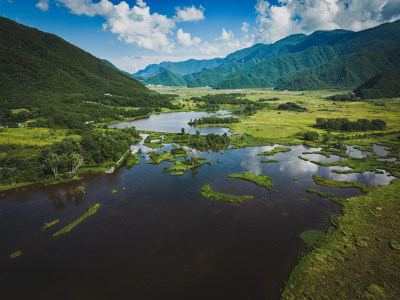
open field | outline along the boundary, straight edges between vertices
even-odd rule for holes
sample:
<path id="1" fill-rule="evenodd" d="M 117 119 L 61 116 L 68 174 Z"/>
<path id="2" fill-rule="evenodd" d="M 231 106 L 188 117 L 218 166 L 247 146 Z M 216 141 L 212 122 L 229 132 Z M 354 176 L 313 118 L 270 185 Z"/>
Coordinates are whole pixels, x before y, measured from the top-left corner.
<path id="1" fill-rule="evenodd" d="M 59 142 L 63 139 L 67 137 L 76 139 L 80 136 L 72 134 L 68 134 L 68 129 L 60 129 L 38 128 L 21 127 L 19 128 L 4 128 L 0 130 L 0 145 L 5 144 L 15 144 L 41 146 L 50 145 L 56 142 Z"/>

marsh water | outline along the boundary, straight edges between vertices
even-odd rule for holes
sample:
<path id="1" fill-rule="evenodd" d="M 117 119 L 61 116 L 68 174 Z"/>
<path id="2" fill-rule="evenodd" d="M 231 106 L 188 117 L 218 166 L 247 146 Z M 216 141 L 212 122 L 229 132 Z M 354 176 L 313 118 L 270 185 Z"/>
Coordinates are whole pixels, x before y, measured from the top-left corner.
<path id="1" fill-rule="evenodd" d="M 336 155 L 329 158 L 316 154 L 302 155 L 302 152 L 320 150 L 293 145 L 290 152 L 277 154 L 271 157 L 280 161 L 275 163 L 260 163 L 264 157 L 256 154 L 274 148 L 270 146 L 211 152 L 191 152 L 213 160 L 211 164 L 177 177 L 164 173 L 163 168 L 173 163 L 164 162 L 159 165 L 149 165 L 147 153 L 150 149 L 139 143 L 134 146 L 142 151 L 141 163 L 129 169 L 122 167 L 111 175 L 87 175 L 80 181 L 50 186 L 35 185 L 22 190 L 6 192 L 0 197 L 0 283 L 1 299 L 278 299 L 284 283 L 302 253 L 309 250 L 299 237 L 300 232 L 311 229 L 327 230 L 330 226 L 328 217 L 341 211 L 330 200 L 305 192 L 310 188 L 336 194 L 340 197 L 348 197 L 361 194 L 358 189 L 336 189 L 316 186 L 311 179 L 314 174 L 338 180 L 355 180 L 371 185 L 388 184 L 393 178 L 386 173 L 378 174 L 371 173 L 340 175 L 332 172 L 332 167 L 324 167 L 299 159 L 299 155 L 314 160 L 326 161 L 340 160 Z M 201 196 L 201 187 L 207 183 L 218 192 L 237 195 L 253 195 L 254 199 L 238 204 L 233 204 L 206 199 Z M 269 190 L 246 181 L 226 177 L 242 171 L 272 176 L 273 189 Z M 53 233 L 81 216 L 91 204 L 97 202 L 101 205 L 96 214 L 86 219 L 64 236 L 52 237 Z M 61 219 L 58 224 L 45 231 L 41 226 L 56 219 Z M 21 249 L 22 255 L 15 259 L 9 259 L 8 254 Z M 79 185 L 85 185 L 86 194 L 74 192 Z M 166 145 L 160 151 L 172 149 L 172 145 Z M 119 190 L 115 195 L 109 192 L 114 189 Z"/>
<path id="2" fill-rule="evenodd" d="M 135 128 L 139 130 L 156 131 L 172 133 L 180 133 L 182 128 L 184 128 L 186 133 L 194 134 L 198 130 L 202 135 L 211 133 L 220 134 L 229 133 L 229 128 L 217 127 L 197 127 L 189 126 L 188 123 L 191 120 L 198 119 L 204 117 L 208 117 L 217 114 L 227 114 L 228 111 L 221 110 L 215 113 L 199 112 L 190 111 L 188 112 L 177 112 L 157 114 L 153 114 L 148 117 L 144 118 L 137 119 L 133 121 L 128 121 L 115 124 L 108 126 L 111 128 L 122 128 L 135 126 Z"/>

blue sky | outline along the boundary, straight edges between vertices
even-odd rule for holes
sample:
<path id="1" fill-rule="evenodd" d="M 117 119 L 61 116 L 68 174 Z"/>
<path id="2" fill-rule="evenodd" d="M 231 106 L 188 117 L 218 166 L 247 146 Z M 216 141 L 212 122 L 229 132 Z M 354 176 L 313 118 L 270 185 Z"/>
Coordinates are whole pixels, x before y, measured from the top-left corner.
<path id="1" fill-rule="evenodd" d="M 55 34 L 100 58 L 108 59 L 120 68 L 132 73 L 145 67 L 149 64 L 164 61 L 180 61 L 192 58 L 200 59 L 218 57 L 223 57 L 234 51 L 251 46 L 257 43 L 272 43 L 290 34 L 299 33 L 309 34 L 316 30 L 330 30 L 338 28 L 358 31 L 400 18 L 400 0 L 392 0 L 246 0 L 242 1 L 228 0 L 147 0 L 28 0 L 0 0 L 0 14 L 22 24 Z"/>

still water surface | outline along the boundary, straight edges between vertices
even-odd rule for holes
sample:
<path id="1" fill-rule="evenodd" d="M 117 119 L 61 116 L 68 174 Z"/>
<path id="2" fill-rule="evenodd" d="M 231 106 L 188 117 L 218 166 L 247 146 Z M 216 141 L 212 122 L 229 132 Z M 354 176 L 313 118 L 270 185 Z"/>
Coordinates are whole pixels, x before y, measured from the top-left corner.
<path id="1" fill-rule="evenodd" d="M 329 228 L 329 216 L 339 212 L 339 208 L 330 201 L 306 192 L 309 187 L 347 197 L 361 194 L 358 189 L 334 189 L 316 186 L 311 179 L 314 174 L 340 180 L 348 180 L 348 176 L 332 173 L 330 168 L 315 165 L 297 158 L 302 152 L 320 150 L 301 146 L 291 147 L 291 151 L 273 156 L 279 163 L 264 164 L 256 154 L 274 148 L 269 146 L 206 153 L 196 153 L 213 160 L 213 165 L 202 167 L 181 177 L 174 177 L 162 172 L 163 168 L 172 164 L 167 162 L 155 166 L 147 164 L 146 148 L 140 143 L 135 146 L 143 150 L 142 163 L 129 169 L 122 168 L 112 175 L 90 175 L 78 182 L 49 186 L 32 186 L 23 191 L 8 191 L 0 200 L 0 288 L 3 299 L 271 299 L 278 299 L 283 284 L 298 260 L 298 256 L 307 249 L 298 236 L 304 230 Z M 204 199 L 201 195 L 202 186 L 208 183 L 218 192 L 240 195 L 254 195 L 255 199 L 239 204 L 232 204 Z M 272 177 L 274 186 L 271 190 L 257 186 L 250 182 L 226 178 L 231 174 L 242 172 L 262 173 Z M 97 213 L 87 219 L 67 234 L 54 238 L 52 234 L 84 213 L 89 206 L 97 201 L 101 204 Z M 356 174 L 350 179 L 373 185 L 389 183 L 392 178 L 386 174 Z M 49 230 L 42 229 L 43 224 L 58 218 L 61 222 Z M 22 257 L 12 260 L 7 256 L 15 250 L 22 250 Z M 80 195 L 73 191 L 82 183 L 86 186 L 86 194 Z M 118 189 L 118 194 L 109 194 L 112 189 Z M 161 150 L 172 149 L 170 144 Z M 324 156 L 317 155 L 320 160 L 325 160 Z"/>
<path id="2" fill-rule="evenodd" d="M 226 133 L 229 134 L 229 128 L 217 127 L 197 127 L 189 126 L 188 123 L 191 120 L 198 119 L 202 117 L 208 117 L 216 114 L 215 113 L 199 112 L 189 111 L 191 112 L 177 112 L 157 114 L 150 115 L 149 117 L 139 119 L 132 121 L 128 121 L 115 124 L 108 126 L 111 128 L 122 128 L 135 126 L 139 130 L 156 131 L 172 133 L 180 133 L 182 128 L 184 128 L 186 133 L 195 134 L 197 129 L 202 135 L 210 134 L 208 133 L 222 134 Z M 229 112 L 221 110 L 216 113 L 221 114 L 225 114 Z"/>

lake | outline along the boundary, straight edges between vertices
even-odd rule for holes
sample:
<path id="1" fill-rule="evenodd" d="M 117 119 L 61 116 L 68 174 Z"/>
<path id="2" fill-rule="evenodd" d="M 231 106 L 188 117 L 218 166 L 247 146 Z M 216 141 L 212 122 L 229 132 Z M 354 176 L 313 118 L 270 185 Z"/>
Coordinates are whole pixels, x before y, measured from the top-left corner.
<path id="1" fill-rule="evenodd" d="M 230 136 L 229 128 L 217 127 L 197 127 L 189 126 L 188 122 L 197 118 L 208 117 L 216 114 L 217 113 L 197 112 L 191 111 L 189 112 L 178 112 L 155 114 L 150 115 L 149 117 L 137 119 L 132 121 L 127 121 L 110 125 L 109 128 L 122 128 L 135 126 L 134 127 L 138 130 L 155 131 L 173 133 L 180 133 L 182 128 L 184 128 L 186 133 L 196 134 L 197 129 L 203 136 L 210 133 L 221 134 L 227 133 Z M 221 110 L 217 114 L 226 114 L 229 112 Z"/>
<path id="2" fill-rule="evenodd" d="M 361 194 L 358 189 L 337 189 L 316 186 L 311 179 L 314 174 L 338 180 L 356 180 L 370 185 L 388 184 L 393 177 L 383 174 L 370 173 L 341 175 L 332 173 L 331 168 L 319 166 L 297 158 L 302 152 L 320 150 L 303 146 L 293 146 L 291 152 L 275 154 L 278 163 L 260 163 L 265 157 L 256 154 L 274 148 L 270 146 L 211 152 L 192 152 L 211 159 L 213 163 L 179 177 L 164 174 L 161 169 L 173 163 L 166 162 L 156 165 L 147 165 L 149 149 L 139 143 L 134 146 L 143 151 L 142 163 L 129 169 L 123 167 L 111 175 L 89 175 L 80 181 L 50 186 L 35 185 L 19 191 L 10 191 L 3 194 L 0 203 L 0 286 L 2 299 L 256 299 L 278 299 L 285 280 L 298 261 L 300 254 L 309 250 L 298 236 L 302 231 L 312 229 L 326 230 L 330 227 L 329 216 L 340 212 L 340 208 L 329 200 L 306 192 L 310 188 L 347 197 Z M 201 187 L 207 183 L 218 192 L 239 195 L 253 195 L 254 199 L 238 204 L 232 204 L 206 199 L 201 196 Z M 227 178 L 229 174 L 248 172 L 272 176 L 274 187 L 270 190 L 246 181 Z M 92 203 L 101 203 L 99 210 L 65 235 L 52 237 L 53 233 L 82 215 Z M 46 223 L 60 218 L 60 223 L 47 230 L 40 228 Z M 340 158 L 333 156 L 329 159 L 317 154 L 302 156 L 324 161 Z M 12 260 L 7 255 L 16 250 L 22 250 L 22 256 Z M 83 183 L 87 192 L 83 195 L 73 191 Z M 161 151 L 171 149 L 173 145 L 166 145 Z M 109 192 L 114 189 L 119 190 L 115 195 Z"/>

